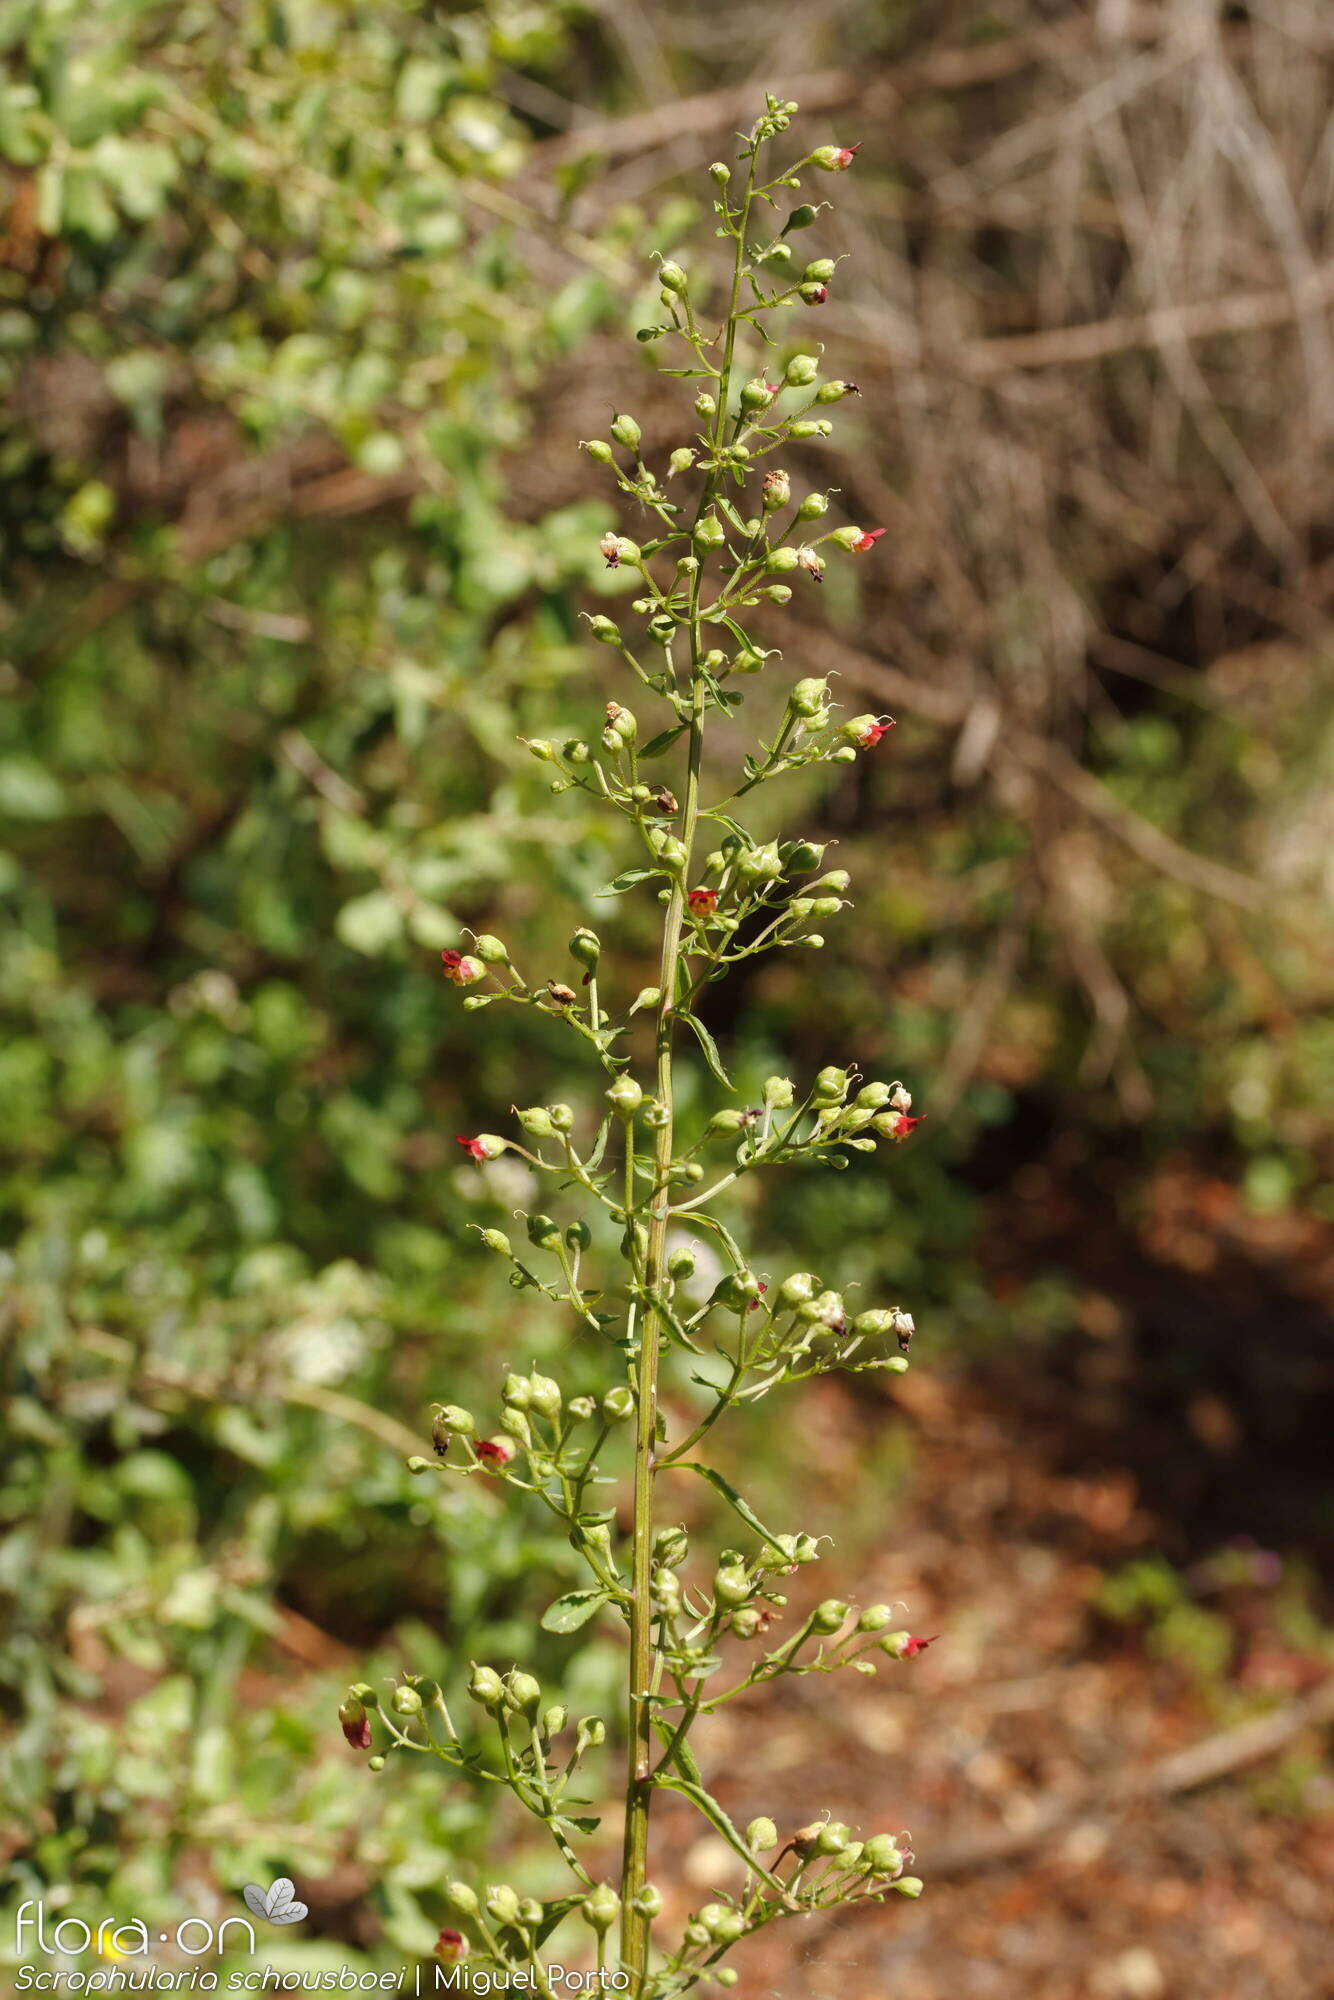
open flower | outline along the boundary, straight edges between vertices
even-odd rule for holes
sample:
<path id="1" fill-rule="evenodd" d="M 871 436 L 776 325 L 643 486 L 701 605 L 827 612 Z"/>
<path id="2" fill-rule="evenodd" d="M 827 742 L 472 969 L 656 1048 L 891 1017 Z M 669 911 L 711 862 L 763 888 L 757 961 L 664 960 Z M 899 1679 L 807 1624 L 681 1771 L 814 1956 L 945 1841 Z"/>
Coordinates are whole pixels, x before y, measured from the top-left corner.
<path id="1" fill-rule="evenodd" d="M 888 1115 L 881 1123 L 887 1136 L 897 1143 L 906 1139 L 925 1120 L 926 1114 L 915 1116 L 904 1113 L 896 1112 Z"/>
<path id="2" fill-rule="evenodd" d="M 852 547 L 852 552 L 861 553 L 870 550 L 874 545 L 887 531 L 881 528 L 861 532 Z"/>
<path id="3" fill-rule="evenodd" d="M 445 977 L 457 986 L 464 987 L 475 983 L 485 976 L 485 967 L 479 959 L 462 954 L 452 949 L 446 949 L 441 952 L 442 965 Z"/>
<path id="4" fill-rule="evenodd" d="M 853 164 L 856 156 L 864 142 L 858 142 L 850 146 L 826 145 L 819 148 L 811 155 L 812 163 L 823 170 L 840 172 L 848 170 Z"/>
<path id="5" fill-rule="evenodd" d="M 506 1148 L 507 1141 L 496 1135 L 483 1133 L 474 1137 L 463 1135 L 456 1135 L 456 1142 L 465 1148 L 472 1158 L 480 1163 L 498 1158 Z"/>
<path id="6" fill-rule="evenodd" d="M 620 558 L 620 536 L 609 530 L 600 540 L 599 547 L 608 568 L 615 568 L 619 566 Z"/>
<path id="7" fill-rule="evenodd" d="M 496 1437 L 479 1441 L 474 1447 L 477 1458 L 484 1470 L 501 1472 L 515 1458 L 515 1446 L 505 1437 Z"/>
<path id="8" fill-rule="evenodd" d="M 459 1963 L 468 1956 L 470 1947 L 466 1938 L 457 1930 L 446 1928 L 440 1931 L 433 1953 L 444 1962 L 452 1964 Z"/>
<path id="9" fill-rule="evenodd" d="M 896 725 L 893 718 L 882 718 L 866 715 L 854 718 L 845 724 L 841 733 L 852 743 L 863 750 L 875 747 Z"/>
<path id="10" fill-rule="evenodd" d="M 689 891 L 687 898 L 688 908 L 693 915 L 709 915 L 716 909 L 718 901 L 718 892 L 705 887 L 700 887 Z"/>

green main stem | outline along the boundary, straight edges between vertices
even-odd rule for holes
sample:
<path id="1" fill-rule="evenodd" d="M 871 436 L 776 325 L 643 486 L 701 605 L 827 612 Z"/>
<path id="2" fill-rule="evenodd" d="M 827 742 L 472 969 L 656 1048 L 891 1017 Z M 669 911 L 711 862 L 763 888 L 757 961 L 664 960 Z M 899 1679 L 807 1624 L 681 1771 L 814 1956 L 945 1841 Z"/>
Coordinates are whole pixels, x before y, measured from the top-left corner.
<path id="1" fill-rule="evenodd" d="M 638 1997 L 648 1982 L 651 1919 L 634 1906 L 646 1883 L 654 1740 L 652 1701 L 654 1664 L 651 1576 L 658 1409 L 658 1366 L 663 1324 L 654 1301 L 665 1285 L 670 1193 L 668 1174 L 674 1155 L 673 1046 L 683 923 L 699 813 L 705 686 L 702 674 L 704 646 L 700 617 L 701 570 L 694 572 L 689 629 L 691 660 L 691 705 L 688 766 L 680 834 L 685 859 L 673 882 L 663 935 L 656 1021 L 656 1097 L 665 1115 L 655 1137 L 653 1188 L 643 1282 L 648 1300 L 642 1318 L 636 1380 L 637 1416 L 634 1469 L 632 1600 L 630 1622 L 628 1753 L 622 1881 L 621 1959 Z M 749 210 L 755 181 L 755 159 L 752 154 L 737 223 L 736 247 L 722 367 L 716 385 L 715 458 L 725 435 Z M 710 474 L 700 500 L 699 517 L 707 512 L 717 496 L 719 474 Z"/>

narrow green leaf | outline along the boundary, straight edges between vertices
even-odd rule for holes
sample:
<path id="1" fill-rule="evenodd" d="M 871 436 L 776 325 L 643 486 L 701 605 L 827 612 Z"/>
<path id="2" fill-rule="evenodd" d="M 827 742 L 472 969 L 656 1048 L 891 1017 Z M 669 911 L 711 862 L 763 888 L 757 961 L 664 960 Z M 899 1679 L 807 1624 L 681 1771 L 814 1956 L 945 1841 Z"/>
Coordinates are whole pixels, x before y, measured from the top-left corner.
<path id="1" fill-rule="evenodd" d="M 688 724 L 684 722 L 668 727 L 650 740 L 639 752 L 640 760 L 663 754 L 683 734 Z"/>
<path id="2" fill-rule="evenodd" d="M 717 1471 L 697 1461 L 679 1461 L 679 1469 L 692 1470 L 718 1491 L 744 1522 L 775 1550 L 786 1557 L 788 1553 L 776 1537 L 760 1520 L 743 1496 Z"/>
<path id="3" fill-rule="evenodd" d="M 631 868 L 623 872 L 604 888 L 595 893 L 601 897 L 620 895 L 646 881 L 662 876 L 663 870 L 648 868 Z"/>
<path id="4" fill-rule="evenodd" d="M 675 1017 L 689 1026 L 695 1033 L 712 1074 L 729 1090 L 735 1088 L 722 1063 L 717 1046 L 711 1033 L 697 1017 L 690 1013 L 678 1010 Z"/>

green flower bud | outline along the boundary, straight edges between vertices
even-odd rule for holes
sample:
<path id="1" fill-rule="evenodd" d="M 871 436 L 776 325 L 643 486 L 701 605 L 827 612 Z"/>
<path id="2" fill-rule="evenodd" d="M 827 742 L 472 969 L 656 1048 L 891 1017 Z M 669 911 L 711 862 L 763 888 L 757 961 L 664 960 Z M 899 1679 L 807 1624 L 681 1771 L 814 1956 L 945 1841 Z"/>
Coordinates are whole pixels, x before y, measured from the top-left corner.
<path id="1" fill-rule="evenodd" d="M 479 1914 L 479 1901 L 471 1887 L 460 1881 L 451 1881 L 445 1886 L 445 1902 L 456 1914 L 474 1918 Z"/>
<path id="2" fill-rule="evenodd" d="M 556 754 L 555 745 L 544 739 L 521 739 L 529 749 L 531 754 L 540 761 L 554 761 Z"/>
<path id="3" fill-rule="evenodd" d="M 600 1883 L 580 1903 L 580 1913 L 595 1932 L 602 1934 L 608 1931 L 617 1920 L 620 1909 L 620 1898 L 608 1883 Z"/>
<path id="4" fill-rule="evenodd" d="M 753 378 L 744 384 L 740 392 L 740 403 L 743 411 L 758 412 L 768 408 L 773 399 L 773 394 L 769 385 L 762 378 Z"/>
<path id="5" fill-rule="evenodd" d="M 449 1433 L 465 1436 L 473 1434 L 475 1428 L 475 1421 L 471 1412 L 459 1406 L 451 1405 L 433 1405 L 435 1421 Z"/>
<path id="6" fill-rule="evenodd" d="M 567 1415 L 575 1422 L 583 1422 L 588 1420 L 595 1414 L 596 1404 L 592 1397 L 584 1395 L 572 1398 L 567 1405 Z"/>
<path id="7" fill-rule="evenodd" d="M 394 1689 L 391 1699 L 391 1706 L 395 1713 L 407 1717 L 419 1714 L 423 1706 L 422 1697 L 416 1688 L 408 1685 L 399 1685 Z"/>
<path id="8" fill-rule="evenodd" d="M 759 594 L 767 600 L 777 604 L 785 604 L 791 601 L 792 591 L 790 587 L 786 585 L 765 586 Z"/>
<path id="9" fill-rule="evenodd" d="M 367 1769 L 373 1773 L 378 1773 L 385 1768 L 385 1758 L 383 1754 L 377 1754 L 368 1758 Z"/>
<path id="10" fill-rule="evenodd" d="M 696 1267 L 696 1257 L 693 1250 L 685 1246 L 680 1246 L 670 1253 L 667 1266 L 669 1276 L 674 1280 L 679 1281 L 692 1275 Z"/>
<path id="11" fill-rule="evenodd" d="M 529 1135 L 539 1139 L 553 1137 L 555 1129 L 546 1107 L 528 1107 L 518 1111 L 516 1115 L 521 1126 Z"/>
<path id="12" fill-rule="evenodd" d="M 833 279 L 836 273 L 835 260 L 828 258 L 821 258 L 808 263 L 803 270 L 802 279 L 806 282 L 826 284 Z"/>
<path id="13" fill-rule="evenodd" d="M 601 614 L 590 616 L 588 622 L 591 635 L 600 642 L 612 645 L 620 644 L 621 635 L 619 628 L 611 618 Z"/>
<path id="14" fill-rule="evenodd" d="M 486 1912 L 496 1923 L 514 1925 L 519 1921 L 520 1901 L 514 1889 L 508 1883 L 490 1886 L 486 1891 L 484 1901 Z"/>
<path id="15" fill-rule="evenodd" d="M 663 1907 L 663 1900 L 660 1891 L 652 1885 L 646 1883 L 635 1898 L 632 1906 L 637 1913 L 651 1920 L 660 1915 Z"/>
<path id="16" fill-rule="evenodd" d="M 614 419 L 610 427 L 612 436 L 616 442 L 628 449 L 637 449 L 642 439 L 641 427 L 633 417 L 619 413 Z"/>
<path id="17" fill-rule="evenodd" d="M 876 1604 L 865 1607 L 858 1616 L 857 1631 L 865 1633 L 871 1633 L 883 1630 L 891 1621 L 893 1613 L 890 1605 Z"/>
<path id="18" fill-rule="evenodd" d="M 831 1634 L 839 1629 L 847 1617 L 849 1608 L 842 1600 L 828 1599 L 820 1603 L 812 1615 L 812 1628 L 817 1634 Z"/>
<path id="19" fill-rule="evenodd" d="M 766 560 L 766 569 L 778 573 L 789 573 L 797 569 L 799 562 L 798 550 L 789 546 L 780 546 L 769 551 Z"/>
<path id="20" fill-rule="evenodd" d="M 526 1448 L 532 1443 L 532 1432 L 523 1410 L 516 1406 L 509 1406 L 502 1413 L 500 1421 L 503 1430 L 513 1436 Z"/>
<path id="21" fill-rule="evenodd" d="M 746 1934 L 747 1928 L 746 1920 L 739 1910 L 725 1908 L 708 1926 L 712 1941 L 717 1944 L 733 1944 Z"/>
<path id="22" fill-rule="evenodd" d="M 683 268 L 675 262 L 667 262 L 661 266 L 658 275 L 663 289 L 670 293 L 676 293 L 684 290 L 687 284 L 687 277 Z"/>
<path id="23" fill-rule="evenodd" d="M 553 1218 L 540 1214 L 529 1217 L 527 1223 L 527 1234 L 530 1242 L 536 1247 L 555 1251 L 561 1245 L 561 1236 L 559 1228 Z"/>
<path id="24" fill-rule="evenodd" d="M 671 1617 L 679 1613 L 682 1605 L 680 1580 L 676 1572 L 669 1568 L 660 1568 L 654 1571 L 651 1583 L 651 1596 L 655 1611 L 664 1616 Z"/>
<path id="25" fill-rule="evenodd" d="M 827 512 L 829 503 L 827 497 L 821 493 L 811 492 L 802 499 L 797 510 L 797 519 L 804 521 L 822 517 Z"/>
<path id="26" fill-rule="evenodd" d="M 777 511 L 789 503 L 791 495 L 791 485 L 789 473 L 776 467 L 765 475 L 762 490 L 762 506 L 765 512 Z"/>
<path id="27" fill-rule="evenodd" d="M 635 1414 L 635 1399 L 630 1387 L 623 1385 L 618 1385 L 607 1392 L 602 1401 L 602 1413 L 612 1422 L 625 1421 Z"/>
<path id="28" fill-rule="evenodd" d="M 831 1822 L 823 1827 L 815 1843 L 816 1852 L 825 1855 L 834 1855 L 842 1852 L 848 1843 L 850 1831 L 846 1825 L 838 1822 Z"/>
<path id="29" fill-rule="evenodd" d="M 694 404 L 695 413 L 703 419 L 711 418 L 716 414 L 717 406 L 715 398 L 707 392 L 701 392 L 696 398 Z"/>
<path id="30" fill-rule="evenodd" d="M 763 1096 L 765 1105 L 777 1110 L 790 1108 L 794 1101 L 794 1086 L 790 1078 L 774 1076 L 767 1079 L 763 1088 Z"/>
<path id="31" fill-rule="evenodd" d="M 777 1301 L 782 1307 L 793 1308 L 806 1304 L 817 1295 L 818 1281 L 814 1274 L 807 1272 L 796 1272 L 787 1277 L 778 1288 Z"/>
<path id="32" fill-rule="evenodd" d="M 809 204 L 799 204 L 790 214 L 784 227 L 784 234 L 809 227 L 816 221 L 818 212 L 816 208 Z"/>
<path id="33" fill-rule="evenodd" d="M 687 447 L 681 447 L 672 452 L 669 459 L 668 474 L 672 476 L 687 471 L 693 466 L 695 459 L 695 454 L 693 450 Z"/>
<path id="34" fill-rule="evenodd" d="M 714 1982 L 722 1987 L 730 1989 L 739 1983 L 739 1972 L 733 1967 L 722 1966 L 716 1969 L 713 1974 Z"/>
<path id="35" fill-rule="evenodd" d="M 706 1136 L 735 1135 L 747 1129 L 754 1121 L 754 1114 L 740 1109 L 724 1108 L 712 1116 L 706 1128 Z"/>
<path id="36" fill-rule="evenodd" d="M 849 1071 L 830 1065 L 821 1069 L 816 1078 L 812 1095 L 814 1104 L 821 1109 L 843 1104 L 849 1084 Z"/>
<path id="37" fill-rule="evenodd" d="M 661 993 L 658 987 L 647 987 L 640 990 L 629 1010 L 630 1015 L 647 1010 L 656 1010 L 661 1000 Z"/>
<path id="38" fill-rule="evenodd" d="M 870 1874 L 890 1874 L 901 1865 L 902 1855 L 893 1837 L 885 1834 L 874 1835 L 864 1843 L 862 1851 L 862 1863 Z"/>
<path id="39" fill-rule="evenodd" d="M 829 695 L 827 679 L 823 677 L 809 677 L 801 680 L 793 688 L 789 697 L 789 706 L 796 715 L 810 719 L 818 715 L 826 705 Z"/>
<path id="40" fill-rule="evenodd" d="M 474 1663 L 468 1687 L 470 1697 L 487 1709 L 493 1711 L 501 1705 L 504 1697 L 504 1687 L 499 1675 L 490 1667 Z"/>
<path id="41" fill-rule="evenodd" d="M 776 842 L 771 842 L 762 847 L 743 850 L 736 858 L 736 871 L 739 878 L 746 883 L 758 883 L 776 880 L 782 875 L 782 864 Z"/>
<path id="42" fill-rule="evenodd" d="M 851 879 L 847 870 L 837 869 L 828 872 L 817 880 L 807 886 L 808 893 L 815 894 L 826 892 L 840 895 L 845 894 L 850 886 Z"/>
<path id="43" fill-rule="evenodd" d="M 674 1568 L 685 1560 L 689 1551 L 689 1541 L 685 1530 L 681 1525 L 661 1527 L 654 1535 L 653 1544 L 654 1560 Z"/>
<path id="44" fill-rule="evenodd" d="M 767 1816 L 761 1816 L 751 1821 L 745 1831 L 745 1845 L 753 1853 L 765 1853 L 777 1847 L 780 1842 L 775 1822 Z"/>
<path id="45" fill-rule="evenodd" d="M 570 939 L 568 948 L 571 954 L 577 961 L 592 969 L 596 968 L 600 958 L 601 945 L 596 933 L 586 927 L 580 927 Z"/>
<path id="46" fill-rule="evenodd" d="M 847 396 L 861 394 L 856 385 L 840 380 L 823 383 L 816 394 L 816 401 L 821 404 L 830 404 L 840 401 Z"/>
<path id="47" fill-rule="evenodd" d="M 924 1885 L 920 1878 L 905 1875 L 897 1879 L 892 1885 L 895 1892 L 910 1899 L 915 1900 L 920 1897 L 923 1891 Z"/>
<path id="48" fill-rule="evenodd" d="M 693 539 L 700 546 L 707 548 L 716 548 L 722 546 L 726 539 L 725 530 L 714 514 L 707 514 L 699 521 L 694 530 Z"/>
<path id="49" fill-rule="evenodd" d="M 641 1086 L 630 1076 L 620 1076 L 606 1093 L 606 1099 L 618 1116 L 630 1120 L 641 1107 L 644 1096 Z"/>
<path id="50" fill-rule="evenodd" d="M 562 1393 L 559 1385 L 554 1378 L 535 1373 L 529 1379 L 530 1407 L 540 1415 L 552 1420 L 558 1415 L 562 1406 Z"/>
<path id="51" fill-rule="evenodd" d="M 803 387 L 813 385 L 818 374 L 819 366 L 818 357 L 807 354 L 797 354 L 789 360 L 785 372 L 785 382 L 791 387 Z"/>
<path id="52" fill-rule="evenodd" d="M 531 1399 L 531 1383 L 528 1377 L 511 1372 L 506 1378 L 502 1388 L 502 1400 L 512 1408 L 523 1410 L 529 1407 Z"/>
<path id="53" fill-rule="evenodd" d="M 752 1640 L 763 1627 L 763 1617 L 758 1608 L 752 1604 L 746 1604 L 735 1610 L 729 1622 L 729 1628 L 734 1636 L 744 1641 Z"/>
<path id="54" fill-rule="evenodd" d="M 743 1569 L 721 1568 L 716 1572 L 713 1584 L 714 1596 L 721 1605 L 735 1606 L 748 1602 L 753 1594 L 753 1585 Z"/>
<path id="55" fill-rule="evenodd" d="M 720 186 L 724 186 L 731 180 L 731 167 L 722 161 L 714 161 L 709 167 L 708 172 L 713 181 Z"/>
<path id="56" fill-rule="evenodd" d="M 600 1717 L 588 1717 L 580 1720 L 576 1734 L 576 1756 L 581 1757 L 590 1749 L 601 1747 L 606 1741 L 606 1724 Z"/>
<path id="57" fill-rule="evenodd" d="M 603 440 L 592 440 L 584 443 L 583 447 L 591 459 L 600 464 L 609 464 L 614 462 L 614 454 L 610 445 Z"/>

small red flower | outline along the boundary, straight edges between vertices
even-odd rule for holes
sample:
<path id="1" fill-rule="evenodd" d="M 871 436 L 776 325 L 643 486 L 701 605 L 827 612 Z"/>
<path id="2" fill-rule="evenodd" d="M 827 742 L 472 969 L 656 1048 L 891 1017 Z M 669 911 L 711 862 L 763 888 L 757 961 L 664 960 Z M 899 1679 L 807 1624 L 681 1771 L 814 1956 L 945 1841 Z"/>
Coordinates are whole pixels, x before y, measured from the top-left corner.
<path id="1" fill-rule="evenodd" d="M 350 1747 L 357 1750 L 370 1749 L 372 1742 L 372 1733 L 369 1717 L 358 1703 L 350 1701 L 339 1709 L 340 1725 L 345 1738 Z"/>
<path id="2" fill-rule="evenodd" d="M 856 741 L 860 747 L 869 749 L 876 746 L 896 725 L 893 719 L 887 719 L 883 722 L 877 721 L 869 724 L 859 732 Z"/>
<path id="3" fill-rule="evenodd" d="M 837 165 L 836 170 L 844 171 L 851 167 L 859 150 L 864 142 L 858 142 L 850 147 L 839 147 L 838 152 Z"/>
<path id="4" fill-rule="evenodd" d="M 896 1143 L 905 1140 L 925 1120 L 927 1113 L 916 1117 L 905 1113 L 894 1113 L 889 1120 L 890 1130 L 889 1134 Z"/>
<path id="5" fill-rule="evenodd" d="M 480 960 L 451 949 L 446 949 L 441 952 L 442 965 L 445 977 L 458 986 L 469 986 L 485 976 L 485 967 Z"/>
<path id="6" fill-rule="evenodd" d="M 762 1298 L 752 1301 L 749 1310 L 758 1310 L 762 1302 L 763 1295 L 767 1293 L 769 1287 L 767 1282 L 761 1280 L 759 1283 L 759 1290 Z"/>
<path id="7" fill-rule="evenodd" d="M 821 283 L 813 282 L 800 287 L 800 295 L 804 303 L 810 306 L 820 305 L 826 302 L 828 297 L 828 287 Z"/>
<path id="8" fill-rule="evenodd" d="M 465 1148 L 472 1158 L 480 1163 L 498 1158 L 505 1150 L 506 1142 L 497 1135 L 483 1134 L 472 1137 L 456 1134 L 456 1142 Z"/>
<path id="9" fill-rule="evenodd" d="M 474 1447 L 476 1455 L 484 1469 L 492 1471 L 500 1471 L 512 1461 L 515 1455 L 515 1448 L 505 1437 L 479 1441 Z"/>
<path id="10" fill-rule="evenodd" d="M 470 1949 L 467 1939 L 457 1930 L 447 1928 L 440 1931 L 434 1950 L 435 1955 L 447 1963 L 459 1963 L 467 1957 Z"/>
<path id="11" fill-rule="evenodd" d="M 689 891 L 687 898 L 688 909 L 695 915 L 709 915 L 716 909 L 718 901 L 718 891 L 702 887 Z"/>
<path id="12" fill-rule="evenodd" d="M 887 531 L 882 528 L 864 531 L 853 545 L 853 553 L 860 553 L 868 551 Z"/>
<path id="13" fill-rule="evenodd" d="M 940 1635 L 933 1635 L 929 1638 L 914 1636 L 909 1636 L 902 1646 L 900 1657 L 905 1658 L 914 1658 L 937 1640 Z"/>

